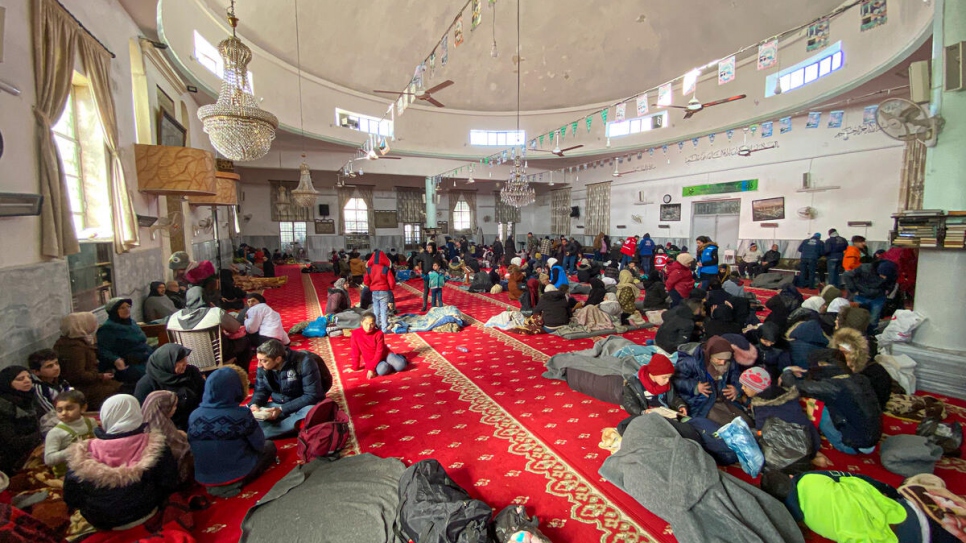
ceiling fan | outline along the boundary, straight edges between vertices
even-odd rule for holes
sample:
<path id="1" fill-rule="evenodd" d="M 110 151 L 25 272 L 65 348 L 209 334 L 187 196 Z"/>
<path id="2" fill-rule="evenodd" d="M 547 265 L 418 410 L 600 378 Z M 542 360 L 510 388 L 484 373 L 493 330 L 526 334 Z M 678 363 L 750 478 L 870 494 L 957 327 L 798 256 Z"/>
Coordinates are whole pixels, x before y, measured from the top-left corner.
<path id="1" fill-rule="evenodd" d="M 555 146 L 553 150 L 533 149 L 533 151 L 542 152 L 549 152 L 559 157 L 563 158 L 565 157 L 564 153 L 569 151 L 583 147 L 583 144 L 570 147 L 563 149 L 560 148 L 559 143 L 559 131 L 555 136 Z"/>
<path id="2" fill-rule="evenodd" d="M 646 171 L 646 168 L 638 168 L 622 172 L 619 171 L 619 167 L 615 160 L 615 169 L 612 176 L 617 178 L 635 173 Z"/>
<path id="3" fill-rule="evenodd" d="M 686 111 L 683 119 L 689 119 L 696 113 L 706 108 L 731 102 L 743 99 L 747 97 L 744 93 L 727 98 L 710 102 L 703 103 L 693 95 L 687 106 L 668 105 L 669 108 L 685 109 Z M 656 103 L 653 107 L 660 107 Z"/>
<path id="4" fill-rule="evenodd" d="M 745 144 L 739 146 L 737 154 L 738 156 L 747 157 L 756 152 L 773 149 L 777 147 L 777 143 L 769 145 L 756 148 L 752 148 Z"/>
<path id="5" fill-rule="evenodd" d="M 387 156 L 382 151 L 376 152 L 377 146 L 375 142 L 375 136 L 370 134 L 368 142 L 364 146 L 364 154 L 363 159 L 370 160 L 387 159 L 398 160 L 403 157 L 391 156 Z"/>
<path id="6" fill-rule="evenodd" d="M 453 80 L 447 80 L 429 89 L 420 89 L 413 93 L 406 91 L 400 92 L 396 91 L 374 90 L 375 93 L 390 94 L 400 96 L 405 95 L 414 96 L 416 100 L 421 100 L 426 101 L 435 106 L 441 108 L 446 106 L 433 98 L 432 94 L 444 89 L 454 84 Z"/>

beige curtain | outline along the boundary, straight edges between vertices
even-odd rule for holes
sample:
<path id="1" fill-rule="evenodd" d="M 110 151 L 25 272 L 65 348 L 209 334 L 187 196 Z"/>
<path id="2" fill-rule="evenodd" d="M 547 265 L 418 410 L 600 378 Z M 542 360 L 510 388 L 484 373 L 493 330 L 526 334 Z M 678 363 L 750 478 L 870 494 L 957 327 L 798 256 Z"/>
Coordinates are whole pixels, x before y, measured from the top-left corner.
<path id="1" fill-rule="evenodd" d="M 373 188 L 374 187 L 361 185 L 354 188 L 357 196 L 361 198 L 367 207 L 368 232 L 370 236 L 375 236 L 375 222 Z"/>
<path id="2" fill-rule="evenodd" d="M 77 24 L 65 10 L 54 0 L 33 0 L 32 5 L 33 41 L 36 96 L 35 116 L 38 126 L 39 172 L 40 188 L 43 201 L 41 208 L 41 254 L 55 259 L 79 252 L 79 247 L 71 213 L 65 176 L 60 166 L 61 161 L 52 130 L 53 125 L 62 114 L 71 89 L 76 42 Z"/>
<path id="3" fill-rule="evenodd" d="M 899 210 L 922 210 L 922 205 L 926 158 L 926 146 L 918 140 L 913 140 L 906 143 L 904 154 L 899 199 Z"/>
<path id="4" fill-rule="evenodd" d="M 474 234 L 477 230 L 478 226 L 477 217 L 477 212 L 476 193 L 467 191 L 468 192 L 463 192 L 463 196 L 469 207 L 470 211 L 470 229 Z"/>
<path id="5" fill-rule="evenodd" d="M 421 224 L 424 222 L 425 208 L 422 198 L 424 191 L 420 189 L 412 189 L 396 188 L 398 218 L 400 223 L 416 223 Z"/>
<path id="6" fill-rule="evenodd" d="M 586 215 L 585 220 L 585 232 L 599 232 L 610 233 L 610 196 L 611 182 L 600 183 L 587 185 Z"/>
<path id="7" fill-rule="evenodd" d="M 563 235 L 568 237 L 571 233 L 570 229 L 571 221 L 570 215 L 571 199 L 571 188 L 551 190 L 551 234 L 558 236 Z"/>
<path id="8" fill-rule="evenodd" d="M 110 179 L 109 188 L 111 200 L 115 252 L 119 254 L 127 252 L 140 245 L 137 218 L 128 190 L 122 163 L 119 156 L 119 140 L 116 114 L 110 79 L 110 69 L 111 57 L 105 49 L 86 34 L 78 33 L 77 46 L 87 77 L 90 82 L 95 105 L 101 124 L 109 156 L 109 171 Z"/>
<path id="9" fill-rule="evenodd" d="M 498 224 L 521 223 L 521 214 L 520 209 L 509 205 L 502 201 L 500 192 L 494 192 L 495 206 L 495 220 Z"/>
<path id="10" fill-rule="evenodd" d="M 452 217 L 458 203 L 461 198 L 468 204 L 470 214 L 469 229 L 456 231 L 454 226 L 453 234 L 465 234 L 475 232 L 477 227 L 476 212 L 476 193 L 468 191 L 449 191 L 449 210 L 451 218 L 450 223 L 455 225 L 455 221 Z"/>

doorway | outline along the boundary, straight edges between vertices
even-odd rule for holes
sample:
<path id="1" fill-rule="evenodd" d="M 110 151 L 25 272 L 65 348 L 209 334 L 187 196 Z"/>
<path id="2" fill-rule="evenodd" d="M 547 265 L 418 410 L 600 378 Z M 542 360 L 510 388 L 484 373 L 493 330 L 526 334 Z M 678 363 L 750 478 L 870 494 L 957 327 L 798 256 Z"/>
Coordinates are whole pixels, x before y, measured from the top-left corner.
<path id="1" fill-rule="evenodd" d="M 717 243 L 720 253 L 726 250 L 737 250 L 739 241 L 740 211 L 741 203 L 740 199 L 697 202 L 692 203 L 692 209 L 691 242 L 698 236 L 705 235 Z M 723 253 L 719 255 L 719 259 L 723 262 Z"/>

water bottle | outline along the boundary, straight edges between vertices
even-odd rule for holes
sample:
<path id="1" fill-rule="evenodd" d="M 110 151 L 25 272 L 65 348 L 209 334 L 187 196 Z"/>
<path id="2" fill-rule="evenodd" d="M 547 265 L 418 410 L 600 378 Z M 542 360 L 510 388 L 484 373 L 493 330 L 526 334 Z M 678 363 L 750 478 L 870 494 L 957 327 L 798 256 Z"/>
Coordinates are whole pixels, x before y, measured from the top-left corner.
<path id="1" fill-rule="evenodd" d="M 469 351 L 469 349 L 464 346 L 459 346 L 455 348 L 457 349 L 456 350 L 463 353 L 468 353 Z"/>

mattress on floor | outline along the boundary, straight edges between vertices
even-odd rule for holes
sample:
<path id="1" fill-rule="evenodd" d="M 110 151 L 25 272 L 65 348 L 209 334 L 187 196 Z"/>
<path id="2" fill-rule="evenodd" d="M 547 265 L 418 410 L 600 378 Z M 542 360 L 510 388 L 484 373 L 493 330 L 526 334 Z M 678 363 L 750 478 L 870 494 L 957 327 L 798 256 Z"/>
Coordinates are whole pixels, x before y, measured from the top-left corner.
<path id="1" fill-rule="evenodd" d="M 566 372 L 566 380 L 571 389 L 608 403 L 621 404 L 624 380 L 621 375 L 599 375 L 583 370 L 571 368 Z"/>

